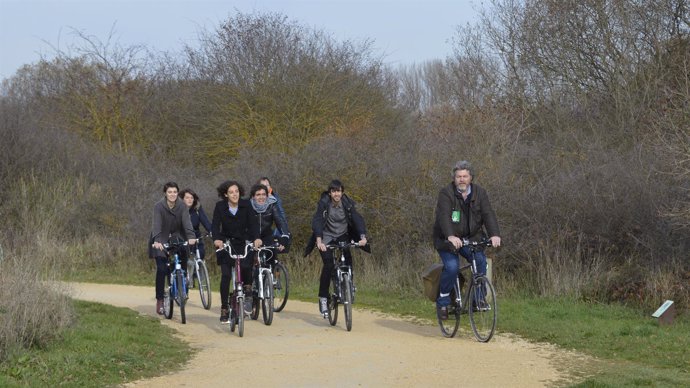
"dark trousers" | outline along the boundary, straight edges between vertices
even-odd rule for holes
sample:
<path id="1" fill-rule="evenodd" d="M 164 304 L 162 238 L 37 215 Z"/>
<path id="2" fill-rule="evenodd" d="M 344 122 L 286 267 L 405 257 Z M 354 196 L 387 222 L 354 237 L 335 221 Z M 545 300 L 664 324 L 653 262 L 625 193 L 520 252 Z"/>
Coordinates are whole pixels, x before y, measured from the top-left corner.
<path id="1" fill-rule="evenodd" d="M 328 298 L 329 296 L 329 284 L 332 278 L 332 273 L 334 269 L 334 259 L 333 254 L 334 250 L 328 249 L 324 252 L 319 250 L 322 259 L 323 265 L 320 277 L 320 283 L 318 296 Z M 350 250 L 346 249 L 344 253 L 346 264 L 352 266 L 352 256 Z M 340 237 L 337 241 L 349 241 L 348 235 Z M 340 257 L 337 258 L 339 261 Z"/>

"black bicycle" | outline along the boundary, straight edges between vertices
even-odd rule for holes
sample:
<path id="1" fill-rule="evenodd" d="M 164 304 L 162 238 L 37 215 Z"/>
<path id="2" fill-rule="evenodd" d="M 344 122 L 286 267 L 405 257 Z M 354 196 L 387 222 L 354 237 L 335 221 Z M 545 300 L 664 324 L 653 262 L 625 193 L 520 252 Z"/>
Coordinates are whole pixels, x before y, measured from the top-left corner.
<path id="1" fill-rule="evenodd" d="M 492 246 L 490 240 L 486 239 L 476 242 L 463 239 L 463 247 L 469 247 L 471 262 L 460 267 L 450 297 L 451 303 L 448 307 L 448 319 L 444 319 L 437 313 L 438 322 L 442 333 L 445 337 L 454 337 L 458 330 L 460 322 L 460 315 L 464 313 L 468 314 L 471 327 L 477 340 L 481 342 L 488 342 L 494 334 L 497 320 L 497 307 L 495 290 L 488 278 L 477 272 L 475 254 L 481 249 Z M 471 275 L 465 301 L 462 297 L 462 271 L 469 268 Z"/>
<path id="2" fill-rule="evenodd" d="M 186 324 L 185 305 L 188 298 L 187 293 L 187 287 L 186 276 L 180 260 L 180 252 L 187 249 L 188 242 L 180 239 L 172 239 L 167 243 L 162 245 L 167 252 L 169 261 L 168 266 L 172 268 L 168 276 L 166 276 L 164 292 L 164 316 L 168 319 L 172 319 L 174 306 L 173 301 L 180 307 L 181 323 Z"/>
<path id="3" fill-rule="evenodd" d="M 329 291 L 328 310 L 325 314 L 332 326 L 336 325 L 338 317 L 338 305 L 342 304 L 345 317 L 347 331 L 351 331 L 352 327 L 352 306 L 354 302 L 354 297 L 355 289 L 352 277 L 352 270 L 351 266 L 346 264 L 345 257 L 345 251 L 352 247 L 359 247 L 358 243 L 354 242 L 339 242 L 338 244 L 327 244 L 325 248 L 333 250 L 334 264 L 331 285 Z"/>

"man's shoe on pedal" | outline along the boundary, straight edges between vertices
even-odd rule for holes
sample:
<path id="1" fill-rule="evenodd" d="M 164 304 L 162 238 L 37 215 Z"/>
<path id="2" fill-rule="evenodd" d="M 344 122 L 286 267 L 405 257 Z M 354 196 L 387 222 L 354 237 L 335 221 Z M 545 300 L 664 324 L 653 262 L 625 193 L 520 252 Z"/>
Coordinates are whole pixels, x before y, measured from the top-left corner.
<path id="1" fill-rule="evenodd" d="M 442 306 L 444 307 L 437 307 L 437 311 L 438 317 L 442 320 L 447 320 L 448 318 L 448 307 L 446 306 Z"/>

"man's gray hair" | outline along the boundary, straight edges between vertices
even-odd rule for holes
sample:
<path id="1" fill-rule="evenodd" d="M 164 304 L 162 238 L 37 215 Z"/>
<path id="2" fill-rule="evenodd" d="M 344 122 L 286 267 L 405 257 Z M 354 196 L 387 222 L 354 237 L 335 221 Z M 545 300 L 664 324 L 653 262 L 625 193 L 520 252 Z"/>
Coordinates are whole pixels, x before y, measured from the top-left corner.
<path id="1" fill-rule="evenodd" d="M 472 178 L 473 176 L 474 178 L 474 170 L 470 162 L 469 162 L 465 160 L 461 160 L 463 161 L 458 161 L 455 165 L 453 169 L 453 178 L 458 170 L 467 170 Z"/>

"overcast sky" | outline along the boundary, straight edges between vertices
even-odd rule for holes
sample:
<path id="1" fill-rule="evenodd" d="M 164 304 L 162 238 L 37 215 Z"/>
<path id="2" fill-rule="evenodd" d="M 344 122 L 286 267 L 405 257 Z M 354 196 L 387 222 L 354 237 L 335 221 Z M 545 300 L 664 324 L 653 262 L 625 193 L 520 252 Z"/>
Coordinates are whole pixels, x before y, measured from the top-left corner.
<path id="1" fill-rule="evenodd" d="M 339 40 L 355 40 L 372 39 L 377 53 L 384 54 L 386 63 L 393 65 L 418 63 L 431 59 L 442 59 L 452 53 L 450 41 L 459 25 L 474 21 L 478 1 L 462 0 L 227 0 L 223 1 L 191 0 L 0 0 L 0 80 L 12 76 L 20 66 L 37 62 L 42 57 L 53 58 L 56 46 L 65 51 L 75 40 L 74 29 L 105 42 L 113 26 L 115 40 L 122 46 L 142 44 L 155 51 L 178 51 L 183 43 L 194 45 L 199 31 L 214 29 L 237 11 L 247 13 L 273 11 L 283 14 L 302 25 L 325 30 Z"/>

